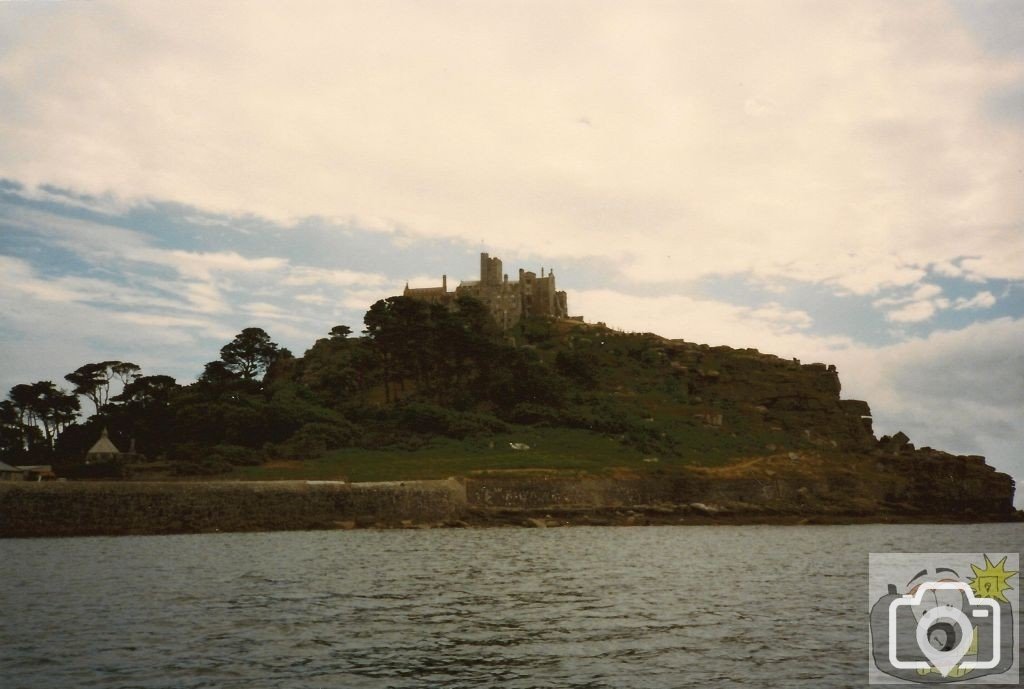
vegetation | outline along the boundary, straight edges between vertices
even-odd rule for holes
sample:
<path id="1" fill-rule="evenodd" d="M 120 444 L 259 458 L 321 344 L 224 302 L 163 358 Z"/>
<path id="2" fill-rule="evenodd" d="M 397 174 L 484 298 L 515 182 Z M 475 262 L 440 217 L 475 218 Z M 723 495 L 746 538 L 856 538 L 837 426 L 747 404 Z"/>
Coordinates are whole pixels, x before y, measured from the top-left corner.
<path id="1" fill-rule="evenodd" d="M 365 316 L 362 337 L 340 324 L 298 358 L 279 346 L 259 327 L 246 328 L 221 348 L 219 358 L 206 364 L 196 383 L 180 385 L 168 375 L 146 375 L 132 362 L 108 361 L 86 364 L 65 376 L 72 390 L 64 391 L 49 380 L 15 386 L 0 406 L 0 459 L 12 464 L 51 463 L 61 474 L 86 476 L 85 455 L 104 427 L 121 450 L 135 448 L 126 468 L 135 475 L 214 475 L 247 478 L 346 478 L 353 480 L 438 477 L 475 471 L 542 469 L 597 472 L 626 468 L 661 472 L 683 464 L 712 464 L 768 450 L 803 447 L 814 440 L 794 421 L 787 423 L 784 409 L 777 418 L 754 410 L 760 400 L 779 393 L 781 376 L 802 376 L 800 386 L 819 385 L 789 362 L 748 352 L 670 342 L 649 334 L 623 333 L 577 321 L 531 320 L 504 334 L 496 329 L 482 303 L 463 297 L 452 310 L 399 296 L 374 303 Z M 743 367 L 759 371 L 764 386 L 729 383 Z M 93 414 L 79 419 L 79 398 L 89 401 Z M 839 397 L 826 381 L 822 398 Z"/>

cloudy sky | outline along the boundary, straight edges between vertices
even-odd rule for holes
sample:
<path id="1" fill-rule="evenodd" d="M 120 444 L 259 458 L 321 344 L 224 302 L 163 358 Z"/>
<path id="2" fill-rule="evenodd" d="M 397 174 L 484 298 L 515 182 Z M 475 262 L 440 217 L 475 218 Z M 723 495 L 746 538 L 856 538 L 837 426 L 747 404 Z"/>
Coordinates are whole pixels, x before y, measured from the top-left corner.
<path id="1" fill-rule="evenodd" d="M 879 434 L 905 430 L 917 444 L 982 455 L 1024 483 L 1024 12 L 1019 1 L 854 2 L 347 2 L 6 3 L 0 6 L 0 384 L 57 379 L 88 360 L 128 359 L 187 383 L 243 326 L 258 325 L 298 354 L 339 322 L 358 330 L 368 304 L 403 287 L 475 278 L 480 250 L 500 255 L 508 269 L 552 267 L 574 313 L 621 328 L 837 364 L 846 396 L 870 401 Z"/>

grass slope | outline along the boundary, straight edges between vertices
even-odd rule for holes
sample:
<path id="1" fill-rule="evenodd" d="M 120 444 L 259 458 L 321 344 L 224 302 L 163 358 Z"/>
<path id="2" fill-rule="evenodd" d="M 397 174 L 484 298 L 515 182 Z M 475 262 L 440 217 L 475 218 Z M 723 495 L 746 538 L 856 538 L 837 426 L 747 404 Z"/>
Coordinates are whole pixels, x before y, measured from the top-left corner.
<path id="1" fill-rule="evenodd" d="M 838 381 L 833 392 L 824 365 L 818 369 L 757 352 L 671 341 L 648 333 L 623 333 L 601 326 L 563 320 L 546 326 L 547 330 L 528 339 L 520 332 L 517 345 L 530 347 L 552 372 L 558 370 L 558 354 L 568 352 L 586 362 L 590 382 L 574 387 L 561 411 L 573 420 L 556 416 L 529 424 L 511 423 L 507 432 L 485 433 L 459 440 L 438 435 L 428 436 L 418 449 L 387 449 L 345 448 L 304 460 L 285 457 L 259 466 L 236 467 L 228 478 L 257 480 L 294 479 L 370 481 L 442 478 L 491 471 L 550 471 L 562 473 L 606 474 L 618 470 L 633 472 L 665 472 L 682 467 L 721 467 L 742 459 L 792 451 L 828 451 L 827 435 L 836 429 L 805 430 L 805 425 L 815 423 L 802 412 L 793 413 L 794 424 L 786 423 L 784 410 L 767 414 L 761 401 L 783 392 L 829 404 L 838 399 Z M 508 446 L 510 442 L 529 444 L 528 451 L 515 451 Z"/>

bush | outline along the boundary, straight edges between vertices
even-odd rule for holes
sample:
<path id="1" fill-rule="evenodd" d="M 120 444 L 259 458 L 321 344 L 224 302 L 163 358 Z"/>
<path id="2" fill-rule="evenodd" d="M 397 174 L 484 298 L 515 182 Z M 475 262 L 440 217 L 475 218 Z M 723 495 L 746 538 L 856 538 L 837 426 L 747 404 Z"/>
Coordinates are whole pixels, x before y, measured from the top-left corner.
<path id="1" fill-rule="evenodd" d="M 540 345 L 546 348 L 552 346 L 556 333 L 553 321 L 549 319 L 541 317 L 534 317 L 521 321 L 522 332 L 527 342 L 534 345 Z"/>
<path id="2" fill-rule="evenodd" d="M 562 411 L 560 416 L 562 422 L 565 426 L 609 433 L 623 433 L 635 427 L 636 423 L 622 412 L 602 405 L 592 407 L 581 407 L 569 408 Z"/>
<path id="3" fill-rule="evenodd" d="M 268 453 L 276 456 L 299 459 L 307 459 L 319 457 L 329 451 L 343 447 L 352 445 L 359 435 L 359 428 L 348 421 L 336 421 L 331 423 L 319 422 L 307 423 L 285 441 L 277 445 L 268 447 Z"/>
<path id="4" fill-rule="evenodd" d="M 174 467 L 174 473 L 178 475 L 213 475 L 226 473 L 232 471 L 232 465 L 224 460 L 208 459 L 196 462 L 192 461 L 187 461 L 176 463 Z"/>
<path id="5" fill-rule="evenodd" d="M 214 463 L 222 462 L 235 466 L 252 466 L 261 464 L 263 460 L 263 455 L 260 450 L 236 445 L 220 444 L 212 447 L 206 452 L 207 460 Z"/>
<path id="6" fill-rule="evenodd" d="M 260 450 L 231 444 L 220 444 L 212 446 L 207 446 L 197 443 L 184 443 L 175 447 L 170 454 L 175 464 L 175 473 L 191 474 L 200 473 L 218 473 L 229 470 L 231 466 L 257 465 L 263 462 L 264 455 Z M 223 466 L 228 468 L 216 471 L 212 468 Z"/>
<path id="7" fill-rule="evenodd" d="M 406 402 L 395 408 L 393 413 L 396 421 L 403 429 L 417 433 L 432 435 L 437 434 L 452 438 L 461 439 L 475 435 L 507 431 L 507 426 L 495 417 L 489 415 L 455 411 L 434 405 L 420 402 Z"/>
<path id="8" fill-rule="evenodd" d="M 525 402 L 514 405 L 504 416 L 510 421 L 519 424 L 557 426 L 561 420 L 559 412 L 551 407 Z"/>
<path id="9" fill-rule="evenodd" d="M 597 361 L 592 353 L 576 351 L 559 351 L 555 358 L 555 366 L 558 371 L 576 384 L 585 388 L 592 388 L 596 386 L 597 380 Z"/>

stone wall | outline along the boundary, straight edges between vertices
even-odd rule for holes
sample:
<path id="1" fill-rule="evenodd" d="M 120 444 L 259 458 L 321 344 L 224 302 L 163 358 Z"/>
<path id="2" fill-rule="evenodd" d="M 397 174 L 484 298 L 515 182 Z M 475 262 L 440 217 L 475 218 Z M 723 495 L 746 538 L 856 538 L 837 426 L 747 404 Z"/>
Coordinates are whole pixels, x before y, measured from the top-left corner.
<path id="1" fill-rule="evenodd" d="M 462 516 L 466 506 L 465 487 L 456 480 L 350 484 L 333 482 L 71 482 L 13 483 L 0 487 L 0 537 L 175 533 L 222 531 L 249 531 L 333 528 L 349 525 L 399 524 L 403 520 L 436 523 Z"/>
<path id="2" fill-rule="evenodd" d="M 1014 482 L 1009 476 L 994 471 L 979 458 L 949 456 L 919 450 L 909 454 L 851 456 L 842 463 L 813 456 L 764 458 L 742 468 L 696 469 L 668 474 L 613 478 L 542 475 L 473 477 L 457 480 L 360 483 L 284 481 L 274 482 L 32 482 L 0 484 L 0 537 L 184 533 L 431 525 L 516 524 L 552 513 L 590 515 L 640 511 L 669 520 L 660 523 L 683 523 L 693 515 L 728 517 L 751 523 L 779 517 L 844 519 L 848 517 L 894 521 L 932 517 L 945 521 L 1008 519 L 1013 515 Z"/>
<path id="3" fill-rule="evenodd" d="M 803 479 L 714 478 L 685 476 L 626 479 L 469 479 L 465 481 L 468 501 L 471 507 L 489 509 L 542 510 L 556 508 L 581 508 L 612 509 L 648 506 L 684 506 L 693 504 L 716 505 L 725 509 L 799 511 L 805 496 L 825 497 L 830 492 L 826 483 Z"/>

